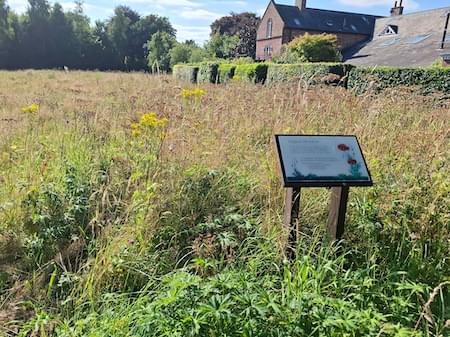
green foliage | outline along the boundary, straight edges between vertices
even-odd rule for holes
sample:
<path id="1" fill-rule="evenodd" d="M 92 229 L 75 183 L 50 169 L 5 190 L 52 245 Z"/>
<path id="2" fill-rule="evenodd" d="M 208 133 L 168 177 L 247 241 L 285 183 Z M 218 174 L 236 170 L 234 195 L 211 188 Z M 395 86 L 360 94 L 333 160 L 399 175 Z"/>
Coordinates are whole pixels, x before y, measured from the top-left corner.
<path id="1" fill-rule="evenodd" d="M 342 57 L 337 47 L 337 38 L 335 35 L 327 34 L 323 34 L 311 35 L 307 33 L 307 34 L 296 38 L 289 43 L 286 49 L 287 56 L 281 57 L 281 60 L 285 59 L 288 63 L 320 62 L 341 62 Z"/>
<path id="2" fill-rule="evenodd" d="M 78 69 L 123 70 L 143 70 L 147 68 L 146 51 L 143 45 L 157 32 L 164 32 L 174 37 L 175 32 L 168 19 L 155 15 L 141 16 L 127 6 L 117 6 L 111 18 L 105 21 L 97 21 L 92 27 L 89 19 L 83 12 L 82 2 L 77 2 L 75 8 L 65 12 L 59 3 L 51 5 L 46 0 L 30 0 L 27 12 L 19 17 L 7 7 L 5 0 L 0 0 L 0 67 L 8 69 L 27 68 L 61 68 L 65 66 Z"/>
<path id="3" fill-rule="evenodd" d="M 179 64 L 174 66 L 173 71 L 173 76 L 178 79 L 186 82 L 193 83 L 197 83 L 197 77 L 199 69 L 199 66 L 185 65 L 181 65 Z"/>
<path id="4" fill-rule="evenodd" d="M 236 65 L 232 64 L 229 64 L 221 63 L 218 70 L 219 74 L 218 82 L 221 83 L 225 83 L 233 79 L 235 73 Z"/>
<path id="5" fill-rule="evenodd" d="M 176 43 L 176 40 L 173 36 L 166 32 L 157 32 L 151 38 L 146 45 L 148 52 L 148 65 L 151 71 L 154 73 L 166 72 L 170 70 L 171 61 L 170 56 L 171 56 L 170 52 L 173 47 Z"/>
<path id="6" fill-rule="evenodd" d="M 257 27 L 261 19 L 253 13 L 243 12 L 245 13 L 232 13 L 228 16 L 225 16 L 215 21 L 211 24 L 211 35 L 213 36 L 217 34 L 224 36 L 238 36 L 239 40 L 234 51 L 235 56 L 245 56 L 254 59 L 256 54 L 256 47 Z"/>
<path id="7" fill-rule="evenodd" d="M 60 192 L 53 185 L 42 186 L 38 189 L 34 188 L 29 191 L 23 203 L 24 216 L 23 221 L 24 227 L 30 236 L 25 243 L 25 247 L 27 255 L 35 266 L 39 266 L 46 262 L 73 240 L 83 237 L 90 219 L 90 211 L 89 198 L 91 194 L 91 188 L 84 178 L 78 175 L 75 168 L 69 166 L 66 170 L 64 182 L 64 189 Z"/>
<path id="8" fill-rule="evenodd" d="M 218 81 L 218 74 L 219 64 L 215 63 L 207 62 L 200 64 L 197 78 L 197 82 L 200 83 L 217 83 Z"/>
<path id="9" fill-rule="evenodd" d="M 213 259 L 233 258 L 241 241 L 255 233 L 255 221 L 250 215 L 258 211 L 254 206 L 248 207 L 245 201 L 255 197 L 248 194 L 251 182 L 247 177 L 238 174 L 232 170 L 214 171 L 199 167 L 194 167 L 185 174 L 180 190 L 163 211 L 166 215 L 155 234 L 153 244 L 165 258 L 165 262 L 173 265 L 190 255 L 190 258 Z M 192 252 L 185 256 L 188 251 Z"/>
<path id="10" fill-rule="evenodd" d="M 346 85 L 345 80 L 346 76 L 352 67 L 351 66 L 338 63 L 304 63 L 302 64 L 270 64 L 268 68 L 267 79 L 266 83 L 270 84 L 279 82 L 294 81 L 302 81 L 308 84 L 335 84 Z"/>
<path id="11" fill-rule="evenodd" d="M 205 48 L 211 56 L 216 58 L 227 59 L 235 57 L 235 51 L 239 42 L 239 37 L 237 36 L 214 34 L 210 39 L 206 45 Z"/>
<path id="12" fill-rule="evenodd" d="M 254 83 L 264 83 L 266 79 L 267 75 L 268 65 L 263 63 L 256 63 L 254 64 L 242 64 L 244 65 L 238 64 L 236 67 L 235 72 L 234 79 Z"/>
<path id="13" fill-rule="evenodd" d="M 382 67 L 369 68 L 359 67 L 351 70 L 349 77 L 348 87 L 358 94 L 373 90 L 376 93 L 388 88 L 393 88 L 401 86 L 418 86 L 423 93 L 439 92 L 450 93 L 450 68 L 404 68 Z"/>

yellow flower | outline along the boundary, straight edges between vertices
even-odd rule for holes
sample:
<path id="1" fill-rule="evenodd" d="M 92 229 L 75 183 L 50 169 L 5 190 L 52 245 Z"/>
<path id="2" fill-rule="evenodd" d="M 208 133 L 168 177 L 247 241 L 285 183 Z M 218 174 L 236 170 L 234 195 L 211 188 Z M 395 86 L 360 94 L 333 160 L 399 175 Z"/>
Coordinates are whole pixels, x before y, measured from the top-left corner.
<path id="1" fill-rule="evenodd" d="M 203 97 L 206 93 L 207 92 L 203 89 L 199 88 L 196 88 L 191 90 L 189 89 L 182 89 L 182 97 L 185 98 L 189 98 L 193 97 L 195 98 L 199 98 Z"/>
<path id="2" fill-rule="evenodd" d="M 131 127 L 132 130 L 138 130 L 140 127 L 141 126 L 137 123 L 132 123 L 130 127 Z"/>
<path id="3" fill-rule="evenodd" d="M 165 127 L 168 123 L 168 119 L 166 118 L 159 118 L 155 112 L 151 112 L 143 115 L 140 120 L 140 123 L 139 123 L 141 127 L 154 128 L 161 128 Z"/>
<path id="4" fill-rule="evenodd" d="M 140 130 L 136 129 L 135 129 L 131 131 L 131 135 L 136 138 L 140 136 L 141 136 L 142 132 Z"/>
<path id="5" fill-rule="evenodd" d="M 34 103 L 32 105 L 26 106 L 21 109 L 23 113 L 32 114 L 34 114 L 38 112 L 40 107 L 38 104 Z"/>

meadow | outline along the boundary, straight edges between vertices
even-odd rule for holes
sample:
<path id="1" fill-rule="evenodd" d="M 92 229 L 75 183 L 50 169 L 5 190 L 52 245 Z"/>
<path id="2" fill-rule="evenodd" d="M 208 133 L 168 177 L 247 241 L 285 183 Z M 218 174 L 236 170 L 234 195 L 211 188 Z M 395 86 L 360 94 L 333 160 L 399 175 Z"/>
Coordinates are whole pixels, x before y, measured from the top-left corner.
<path id="1" fill-rule="evenodd" d="M 450 336 L 450 98 L 440 95 L 423 96 L 408 88 L 361 95 L 336 87 L 309 87 L 305 82 L 264 86 L 233 81 L 226 85 L 191 86 L 170 77 L 120 73 L 35 71 L 0 72 L 0 336 L 211 336 L 279 337 L 284 336 L 397 336 Z M 284 253 L 286 234 L 283 224 L 284 193 L 279 177 L 273 135 L 277 133 L 327 134 L 357 134 L 375 182 L 374 187 L 351 189 L 345 237 L 339 244 L 327 241 L 325 231 L 329 193 L 326 189 L 309 189 L 303 196 L 300 221 L 301 231 L 296 260 L 289 262 Z"/>

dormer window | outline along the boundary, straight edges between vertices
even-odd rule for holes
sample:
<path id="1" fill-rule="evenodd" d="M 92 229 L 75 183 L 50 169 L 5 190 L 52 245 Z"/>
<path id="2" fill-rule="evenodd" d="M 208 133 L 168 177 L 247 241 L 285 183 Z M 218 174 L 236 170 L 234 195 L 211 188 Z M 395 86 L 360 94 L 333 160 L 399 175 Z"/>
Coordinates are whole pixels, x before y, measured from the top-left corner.
<path id="1" fill-rule="evenodd" d="M 272 37 L 273 23 L 272 19 L 269 19 L 267 23 L 266 38 L 270 38 Z"/>
<path id="2" fill-rule="evenodd" d="M 397 35 L 398 33 L 398 26 L 396 25 L 388 25 L 382 32 L 380 35 L 381 36 L 388 36 Z"/>

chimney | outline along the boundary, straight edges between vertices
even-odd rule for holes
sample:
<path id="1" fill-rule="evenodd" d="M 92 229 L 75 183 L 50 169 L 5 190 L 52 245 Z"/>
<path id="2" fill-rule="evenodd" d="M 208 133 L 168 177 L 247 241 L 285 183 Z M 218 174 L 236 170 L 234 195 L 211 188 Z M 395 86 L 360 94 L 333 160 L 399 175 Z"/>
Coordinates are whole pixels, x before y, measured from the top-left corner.
<path id="1" fill-rule="evenodd" d="M 391 10 L 391 16 L 399 16 L 403 15 L 404 8 L 403 5 L 403 0 L 400 0 L 400 2 L 398 6 L 398 1 L 395 1 L 395 5 L 394 6 Z"/>
<path id="2" fill-rule="evenodd" d="M 296 0 L 296 5 L 300 10 L 304 10 L 306 8 L 306 4 L 307 0 Z"/>

